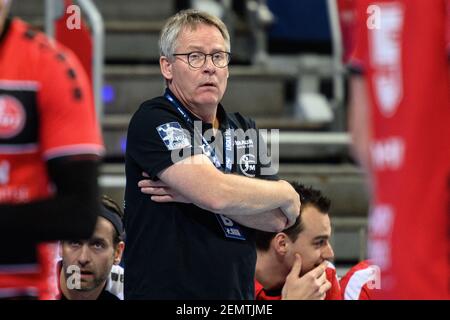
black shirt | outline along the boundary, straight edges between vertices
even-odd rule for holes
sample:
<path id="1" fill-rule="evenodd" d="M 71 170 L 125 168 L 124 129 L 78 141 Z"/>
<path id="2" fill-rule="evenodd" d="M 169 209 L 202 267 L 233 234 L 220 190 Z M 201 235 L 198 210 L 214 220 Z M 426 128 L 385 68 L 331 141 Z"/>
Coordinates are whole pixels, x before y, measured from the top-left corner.
<path id="1" fill-rule="evenodd" d="M 256 258 L 253 230 L 239 226 L 246 239 L 241 240 L 226 238 L 215 214 L 204 210 L 192 204 L 174 203 L 157 203 L 151 200 L 150 196 L 143 194 L 137 186 L 143 171 L 147 172 L 153 180 L 158 180 L 157 174 L 174 163 L 171 157 L 172 150 L 183 150 L 182 155 L 186 156 L 201 153 L 201 138 L 195 137 L 193 128 L 175 107 L 164 97 L 157 97 L 142 104 L 132 118 L 128 130 L 126 158 L 125 225 L 127 237 L 124 255 L 125 271 L 125 299 L 254 299 L 254 277 Z M 259 176 L 261 168 L 258 155 L 251 155 L 257 150 L 258 135 L 251 134 L 247 137 L 239 137 L 234 144 L 234 159 L 231 172 L 251 176 Z M 228 128 L 255 129 L 255 122 L 238 114 L 226 114 L 223 107 L 219 104 L 218 113 L 221 133 Z M 211 128 L 211 124 L 202 123 L 202 133 Z M 212 137 L 209 142 L 211 146 L 220 142 Z M 218 158 L 222 157 L 224 149 L 218 148 Z M 189 117 L 194 121 L 201 121 L 189 112 Z M 188 130 L 183 134 L 180 129 Z"/>

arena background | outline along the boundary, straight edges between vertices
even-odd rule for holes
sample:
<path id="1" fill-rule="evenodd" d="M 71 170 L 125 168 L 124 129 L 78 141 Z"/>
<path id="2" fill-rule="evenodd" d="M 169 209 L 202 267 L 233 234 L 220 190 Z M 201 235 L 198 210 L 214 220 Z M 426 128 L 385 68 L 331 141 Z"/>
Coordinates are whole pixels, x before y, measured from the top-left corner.
<path id="1" fill-rule="evenodd" d="M 126 143 L 126 131 L 130 117 L 142 101 L 161 94 L 164 87 L 158 64 L 158 39 L 164 20 L 180 9 L 194 7 L 210 11 L 222 17 L 231 32 L 232 59 L 227 91 L 223 103 L 229 111 L 238 111 L 254 118 L 260 128 L 280 129 L 280 142 L 279 153 L 280 165 L 279 176 L 284 179 L 297 181 L 321 189 L 332 201 L 333 246 L 338 275 L 342 275 L 349 267 L 366 258 L 366 243 L 368 196 L 361 171 L 352 159 L 346 125 L 348 73 L 344 65 L 352 44 L 353 0 L 308 0 L 228 1 L 200 0 L 194 1 L 126 0 L 72 1 L 77 7 L 65 12 L 72 2 L 67 0 L 21 0 L 12 2 L 12 14 L 20 17 L 41 29 L 49 32 L 76 52 L 90 73 L 96 92 L 96 105 L 103 130 L 103 135 L 107 151 L 99 182 L 103 192 L 122 204 L 125 184 L 124 165 L 124 150 Z M 81 7 L 81 30 L 77 28 L 77 11 Z M 71 31 L 66 28 L 68 18 L 75 27 Z M 90 6 L 93 2 L 99 14 Z M 91 36 L 96 32 L 99 38 Z"/>

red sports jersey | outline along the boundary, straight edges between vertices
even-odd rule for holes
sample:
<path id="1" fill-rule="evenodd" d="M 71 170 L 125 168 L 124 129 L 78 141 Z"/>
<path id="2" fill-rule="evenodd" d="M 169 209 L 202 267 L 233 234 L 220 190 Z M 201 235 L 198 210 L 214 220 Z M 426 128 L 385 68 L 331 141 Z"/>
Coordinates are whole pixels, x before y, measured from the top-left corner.
<path id="1" fill-rule="evenodd" d="M 361 70 L 366 78 L 369 96 L 372 133 L 370 166 L 374 180 L 369 233 L 369 255 L 382 270 L 381 283 L 381 298 L 410 299 L 450 299 L 449 235 L 450 195 L 450 90 L 448 51 L 448 36 L 450 32 L 448 0 L 381 0 L 377 1 L 359 0 L 358 5 L 358 24 L 355 50 L 352 60 L 353 67 Z"/>
<path id="2" fill-rule="evenodd" d="M 336 269 L 332 263 L 328 262 L 328 265 L 326 269 L 326 275 L 327 279 L 331 284 L 331 288 L 327 291 L 326 295 L 325 300 L 342 300 L 341 290 L 339 282 L 336 273 Z M 255 279 L 255 300 L 281 300 L 281 293 L 277 293 L 272 295 L 267 293 L 264 289 L 262 285 Z"/>
<path id="3" fill-rule="evenodd" d="M 103 149 L 99 127 L 96 120 L 91 89 L 84 71 L 73 54 L 61 46 L 51 43 L 43 34 L 34 32 L 21 20 L 16 19 L 7 23 L 0 45 L 0 204 L 16 204 L 51 198 L 53 194 L 46 168 L 46 161 L 61 156 L 81 154 L 101 154 Z M 38 292 L 41 299 L 51 297 L 46 288 L 54 287 L 54 277 L 53 245 L 39 245 L 38 255 L 39 265 L 11 266 L 0 265 L 0 297 L 4 294 L 8 296 L 26 294 L 31 291 Z M 50 287 L 44 282 L 49 278 Z"/>
<path id="4" fill-rule="evenodd" d="M 380 279 L 379 268 L 371 263 L 369 260 L 364 260 L 350 269 L 340 281 L 342 296 L 343 300 L 371 300 L 376 290 L 380 289 L 381 283 Z"/>
<path id="5" fill-rule="evenodd" d="M 342 37 L 343 49 L 343 62 L 347 63 L 352 53 L 354 44 L 354 40 L 355 16 L 355 4 L 356 0 L 337 0 L 338 9 L 340 25 Z"/>

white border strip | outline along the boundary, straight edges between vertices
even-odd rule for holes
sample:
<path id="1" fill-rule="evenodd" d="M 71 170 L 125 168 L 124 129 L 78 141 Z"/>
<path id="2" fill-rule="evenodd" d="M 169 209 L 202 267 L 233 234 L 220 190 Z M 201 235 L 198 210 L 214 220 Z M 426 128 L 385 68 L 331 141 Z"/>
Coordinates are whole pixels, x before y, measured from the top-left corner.
<path id="1" fill-rule="evenodd" d="M 0 80 L 0 87 L 1 89 L 12 90 L 18 90 L 33 91 L 37 91 L 41 88 L 39 82 L 35 81 L 30 81 L 10 80 Z"/>
<path id="2" fill-rule="evenodd" d="M 315 133 L 293 132 L 279 132 L 279 140 L 280 144 L 299 144 L 332 145 L 350 145 L 351 141 L 350 135 L 347 133 Z M 269 128 L 268 130 L 260 129 L 260 133 L 261 132 L 264 139 L 270 143 L 271 137 L 274 133 L 271 134 L 271 130 Z"/>
<path id="3" fill-rule="evenodd" d="M 0 154 L 8 154 L 6 155 L 15 154 L 19 154 L 34 153 L 38 151 L 38 145 L 34 143 L 30 144 L 10 145 L 4 145 L 0 144 Z"/>
<path id="4" fill-rule="evenodd" d="M 66 156 L 82 154 L 92 154 L 97 155 L 102 157 L 105 152 L 104 147 L 98 144 L 76 144 L 74 145 L 64 146 L 48 149 L 42 156 L 47 160 L 59 157 Z"/>

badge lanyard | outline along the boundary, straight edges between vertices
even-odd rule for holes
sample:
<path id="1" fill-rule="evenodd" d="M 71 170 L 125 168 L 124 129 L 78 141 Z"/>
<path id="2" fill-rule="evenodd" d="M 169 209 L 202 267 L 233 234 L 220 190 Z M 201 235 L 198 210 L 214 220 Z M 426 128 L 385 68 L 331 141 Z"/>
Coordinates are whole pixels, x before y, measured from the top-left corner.
<path id="1" fill-rule="evenodd" d="M 214 151 L 209 144 L 202 134 L 197 131 L 191 118 L 188 114 L 186 109 L 177 102 L 167 90 L 164 95 L 165 98 L 174 105 L 174 106 L 183 117 L 186 122 L 193 127 L 194 133 L 202 137 L 203 147 L 204 152 L 215 166 L 220 170 L 222 170 L 226 173 L 230 173 L 232 169 L 232 165 L 233 161 L 232 157 L 233 149 L 233 142 L 231 138 L 231 129 L 229 125 L 228 126 L 224 133 L 225 147 L 225 168 L 222 168 L 222 166 Z"/>
<path id="2" fill-rule="evenodd" d="M 193 127 L 194 133 L 202 137 L 203 147 L 204 152 L 215 166 L 220 170 L 222 170 L 226 173 L 231 173 L 233 160 L 232 158 L 234 145 L 231 136 L 231 129 L 229 124 L 224 134 L 225 146 L 225 167 L 223 168 L 213 149 L 201 133 L 197 132 L 193 122 L 186 109 L 175 100 L 170 93 L 166 90 L 164 96 L 177 110 L 182 116 L 187 123 Z M 224 233 L 225 237 L 240 240 L 246 240 L 246 239 L 240 227 L 234 223 L 231 219 L 219 214 L 215 214 L 216 217 Z"/>

